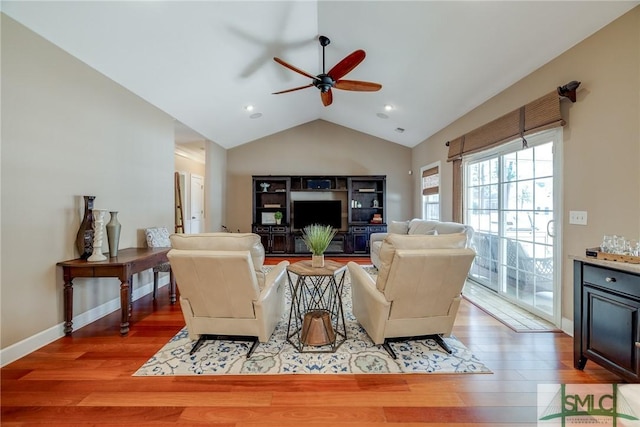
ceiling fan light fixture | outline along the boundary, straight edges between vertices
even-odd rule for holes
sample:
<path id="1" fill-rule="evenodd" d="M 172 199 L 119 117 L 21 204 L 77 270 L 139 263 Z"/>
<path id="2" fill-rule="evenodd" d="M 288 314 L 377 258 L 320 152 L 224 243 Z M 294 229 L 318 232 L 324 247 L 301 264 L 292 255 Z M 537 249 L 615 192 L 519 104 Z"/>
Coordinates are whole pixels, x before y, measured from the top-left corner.
<path id="1" fill-rule="evenodd" d="M 318 89 L 320 89 L 321 93 L 327 93 L 331 88 L 335 86 L 335 82 L 329 75 L 323 74 L 317 75 L 317 79 L 312 82 Z"/>
<path id="2" fill-rule="evenodd" d="M 355 51 L 345 57 L 327 72 L 325 69 L 325 48 L 330 42 L 329 38 L 325 36 L 319 36 L 319 41 L 322 48 L 322 73 L 315 76 L 288 63 L 277 57 L 273 57 L 274 61 L 291 70 L 312 80 L 309 84 L 302 86 L 275 92 L 272 94 L 280 94 L 287 93 L 304 89 L 311 87 L 315 87 L 320 90 L 321 100 L 325 107 L 330 106 L 333 100 L 332 88 L 348 91 L 362 91 L 371 92 L 380 90 L 383 86 L 377 83 L 353 80 L 342 80 L 342 78 L 356 67 L 365 59 L 366 53 L 361 48 Z"/>

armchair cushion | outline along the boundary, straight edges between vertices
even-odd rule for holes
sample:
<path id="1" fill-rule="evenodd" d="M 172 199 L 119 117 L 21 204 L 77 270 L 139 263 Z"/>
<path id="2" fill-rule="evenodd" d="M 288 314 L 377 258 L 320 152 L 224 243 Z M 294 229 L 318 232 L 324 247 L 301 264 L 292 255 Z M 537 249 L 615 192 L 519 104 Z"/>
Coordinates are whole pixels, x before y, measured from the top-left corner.
<path id="1" fill-rule="evenodd" d="M 171 254 L 171 258 L 174 263 L 179 262 L 178 257 L 183 263 L 177 269 L 180 276 L 179 283 L 181 294 L 189 295 L 189 301 L 192 314 L 197 317 L 238 318 L 254 318 L 253 302 L 258 300 L 260 291 L 251 263 L 251 259 L 248 251 L 185 250 L 175 251 Z M 236 283 L 245 283 L 247 286 L 237 286 Z M 216 283 L 216 286 L 210 286 L 206 283 Z M 179 268 L 183 265 L 188 268 Z M 219 303 L 225 301 L 224 305 Z"/>
<path id="2" fill-rule="evenodd" d="M 408 234 L 409 230 L 409 221 L 393 221 L 388 225 L 387 229 L 388 233 L 401 234 Z"/>
<path id="3" fill-rule="evenodd" d="M 252 264 L 258 280 L 258 285 L 261 290 L 265 284 L 265 275 L 262 269 L 264 264 L 265 254 L 264 248 L 259 235 L 251 233 L 232 233 L 220 232 L 218 233 L 180 234 L 172 234 L 170 237 L 171 247 L 175 249 L 200 250 L 210 250 L 233 251 L 247 250 L 251 253 Z"/>
<path id="4" fill-rule="evenodd" d="M 378 278 L 376 284 L 377 290 L 384 292 L 388 277 L 390 272 L 390 268 L 397 249 L 451 249 L 464 248 L 466 243 L 467 238 L 465 233 L 458 233 L 454 234 L 432 235 L 411 235 L 389 234 L 382 243 L 379 253 L 380 262 Z"/>

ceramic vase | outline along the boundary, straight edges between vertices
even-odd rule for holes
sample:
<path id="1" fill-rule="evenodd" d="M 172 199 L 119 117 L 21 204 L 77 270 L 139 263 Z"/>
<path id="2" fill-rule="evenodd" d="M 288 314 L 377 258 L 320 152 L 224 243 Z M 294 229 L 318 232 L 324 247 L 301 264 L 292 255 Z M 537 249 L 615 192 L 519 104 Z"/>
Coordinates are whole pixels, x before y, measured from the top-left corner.
<path id="1" fill-rule="evenodd" d="M 121 229 L 121 225 L 118 220 L 117 211 L 110 211 L 110 220 L 105 227 L 106 231 L 109 249 L 109 257 L 117 257 L 119 244 L 120 233 Z"/>
<path id="2" fill-rule="evenodd" d="M 93 223 L 93 207 L 95 196 L 83 196 L 85 206 L 84 213 L 76 238 L 76 247 L 79 253 L 80 259 L 87 259 L 92 254 L 94 234 Z"/>
<path id="3" fill-rule="evenodd" d="M 108 258 L 102 253 L 102 245 L 104 238 L 104 217 L 106 213 L 106 210 L 98 209 L 93 209 L 94 228 L 93 251 L 91 256 L 86 260 L 90 262 L 103 261 Z"/>
<path id="4" fill-rule="evenodd" d="M 324 267 L 324 255 L 322 254 L 320 255 L 312 255 L 312 267 L 317 268 Z"/>

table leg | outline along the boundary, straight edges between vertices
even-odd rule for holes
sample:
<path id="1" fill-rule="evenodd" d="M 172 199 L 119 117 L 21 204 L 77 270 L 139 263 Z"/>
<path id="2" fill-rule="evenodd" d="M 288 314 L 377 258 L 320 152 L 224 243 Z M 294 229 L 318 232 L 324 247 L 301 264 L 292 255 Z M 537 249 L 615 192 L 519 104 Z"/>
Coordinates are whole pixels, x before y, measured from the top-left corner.
<path id="1" fill-rule="evenodd" d="M 129 286 L 129 299 L 128 297 L 129 305 L 129 317 L 133 316 L 132 315 L 133 307 L 132 308 L 133 302 L 133 289 L 132 291 L 133 276 L 129 276 L 128 280 Z"/>
<path id="2" fill-rule="evenodd" d="M 175 278 L 172 270 L 170 269 L 169 273 L 170 273 L 169 293 L 170 301 L 171 304 L 175 304 L 176 300 L 176 287 Z"/>
<path id="3" fill-rule="evenodd" d="M 73 302 L 73 286 L 71 278 L 66 278 L 64 286 L 64 315 L 65 319 L 64 324 L 64 332 L 66 336 L 70 336 L 72 334 Z"/>
<path id="4" fill-rule="evenodd" d="M 120 331 L 121 335 L 126 335 L 129 331 L 129 317 L 131 312 L 130 307 L 130 280 L 129 276 L 126 280 L 121 282 L 120 296 L 121 304 L 121 320 Z"/>

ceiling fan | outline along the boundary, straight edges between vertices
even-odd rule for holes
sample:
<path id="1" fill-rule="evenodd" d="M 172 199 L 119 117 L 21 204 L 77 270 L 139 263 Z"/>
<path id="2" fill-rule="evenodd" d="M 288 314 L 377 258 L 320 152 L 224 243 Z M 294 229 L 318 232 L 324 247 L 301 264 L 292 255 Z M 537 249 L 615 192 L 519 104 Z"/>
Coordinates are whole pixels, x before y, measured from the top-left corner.
<path id="1" fill-rule="evenodd" d="M 381 89 L 382 85 L 377 83 L 363 81 L 349 80 L 340 80 L 364 60 L 366 55 L 364 50 L 357 50 L 347 56 L 327 72 L 325 72 L 325 47 L 330 43 L 330 39 L 321 35 L 319 41 L 323 50 L 323 72 L 315 76 L 291 65 L 279 58 L 274 57 L 274 61 L 295 72 L 312 79 L 312 83 L 307 85 L 281 91 L 272 94 L 279 94 L 286 93 L 303 89 L 314 86 L 320 90 L 321 94 L 321 99 L 325 107 L 331 105 L 333 99 L 331 88 L 353 91 L 377 91 Z"/>

